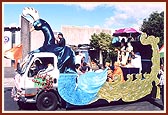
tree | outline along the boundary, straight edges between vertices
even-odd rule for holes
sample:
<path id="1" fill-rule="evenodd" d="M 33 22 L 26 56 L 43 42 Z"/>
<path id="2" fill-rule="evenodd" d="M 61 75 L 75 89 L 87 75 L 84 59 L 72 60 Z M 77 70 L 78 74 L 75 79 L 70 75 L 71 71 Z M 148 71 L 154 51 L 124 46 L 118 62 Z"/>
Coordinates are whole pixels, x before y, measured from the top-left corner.
<path id="1" fill-rule="evenodd" d="M 95 34 L 95 33 L 92 35 L 91 36 L 90 43 L 91 47 L 95 48 L 97 50 L 102 51 L 103 59 L 105 61 L 109 60 L 108 61 L 112 59 L 112 57 L 115 57 L 117 55 L 115 51 L 114 52 L 114 47 L 112 45 L 112 38 L 110 34 L 102 33 L 102 32 L 99 34 Z"/>
<path id="2" fill-rule="evenodd" d="M 159 45 L 159 48 L 163 45 L 164 41 L 164 12 L 162 11 L 161 13 L 155 12 L 154 12 L 151 14 L 150 15 L 148 19 L 144 19 L 143 22 L 143 23 L 140 29 L 141 31 L 146 33 L 148 35 L 152 35 L 156 37 L 159 37 L 160 39 L 160 41 L 158 45 Z"/>

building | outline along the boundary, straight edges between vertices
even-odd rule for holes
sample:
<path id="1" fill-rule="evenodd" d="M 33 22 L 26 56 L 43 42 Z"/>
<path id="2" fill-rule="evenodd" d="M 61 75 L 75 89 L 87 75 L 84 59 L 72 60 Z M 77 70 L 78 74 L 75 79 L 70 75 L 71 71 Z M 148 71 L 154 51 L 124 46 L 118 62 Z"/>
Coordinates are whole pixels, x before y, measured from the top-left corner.
<path id="1" fill-rule="evenodd" d="M 91 27 L 87 27 L 71 26 L 66 26 L 64 24 L 61 28 L 62 34 L 63 32 L 65 39 L 66 37 L 66 44 L 69 45 L 74 45 L 78 46 L 80 44 L 90 44 L 91 35 L 95 34 L 94 33 L 98 34 L 102 32 L 105 33 L 112 35 L 111 34 L 111 30 L 109 29 L 99 28 Z"/>
<path id="2" fill-rule="evenodd" d="M 4 51 L 11 48 L 16 44 L 17 45 L 21 43 L 22 45 L 23 43 L 23 49 L 22 53 L 23 55 L 23 59 L 27 54 L 27 53 L 38 48 L 42 46 L 44 41 L 44 36 L 42 32 L 43 31 L 34 31 L 30 33 L 30 29 L 32 25 L 31 25 L 29 21 L 23 17 L 21 17 L 21 28 L 19 27 L 13 27 L 13 29 L 12 31 L 9 29 L 5 28 L 4 31 L 4 37 L 7 36 L 11 39 L 8 41 L 8 45 L 10 46 L 5 45 Z M 71 46 L 76 46 L 78 50 L 79 49 L 78 47 L 79 43 L 80 45 L 83 44 L 89 45 L 90 43 L 91 35 L 95 34 L 94 33 L 98 34 L 102 32 L 107 33 L 111 35 L 111 30 L 109 29 L 98 28 L 90 27 L 69 26 L 67 26 L 63 25 L 61 28 L 61 32 L 62 32 L 66 40 L 66 45 Z M 89 52 L 87 47 L 80 47 L 80 51 L 81 49 L 85 54 L 85 55 L 89 56 Z M 5 59 L 5 62 L 9 61 L 9 59 Z M 97 56 L 99 59 L 99 52 L 96 53 L 98 53 Z M 11 66 L 10 64 L 5 64 L 6 67 L 6 65 Z M 58 32 L 54 32 L 55 35 Z M 90 52 L 92 52 L 91 50 Z M 10 30 L 10 33 L 9 31 Z"/>
<path id="3" fill-rule="evenodd" d="M 4 31 L 3 36 L 2 47 L 3 45 L 2 50 L 3 52 L 12 48 L 16 46 L 14 45 L 20 44 L 21 43 L 20 38 L 20 32 L 21 28 L 19 27 L 4 27 Z M 14 62 L 9 59 L 4 58 L 4 59 L 3 63 L 4 61 L 4 66 L 7 67 L 11 67 L 13 63 Z"/>

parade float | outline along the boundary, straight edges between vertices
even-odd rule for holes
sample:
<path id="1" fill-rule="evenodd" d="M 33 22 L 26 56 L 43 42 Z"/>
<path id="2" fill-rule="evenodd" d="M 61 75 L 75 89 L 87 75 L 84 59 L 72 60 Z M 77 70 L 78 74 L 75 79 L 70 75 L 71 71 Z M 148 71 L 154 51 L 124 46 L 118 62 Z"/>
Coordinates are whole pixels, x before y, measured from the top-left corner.
<path id="1" fill-rule="evenodd" d="M 156 94 L 156 98 L 160 98 L 160 90 L 158 86 L 159 82 L 157 75 L 159 71 L 160 60 L 159 59 L 160 57 L 158 47 L 159 38 L 152 36 L 148 36 L 144 33 L 141 35 L 140 40 L 143 45 L 151 45 L 152 51 L 152 56 L 151 60 L 152 62 L 151 73 L 139 73 L 134 76 L 128 73 L 126 82 L 121 82 L 120 76 L 116 76 L 116 80 L 113 82 L 107 82 L 107 68 L 102 71 L 98 73 L 94 72 L 89 72 L 79 76 L 78 75 L 75 70 L 75 65 L 74 61 L 75 57 L 74 53 L 68 46 L 60 47 L 56 44 L 53 32 L 48 23 L 44 20 L 40 18 L 38 12 L 33 8 L 24 8 L 22 15 L 25 16 L 30 15 L 34 20 L 33 26 L 35 30 L 39 30 L 43 32 L 45 39 L 43 46 L 35 50 L 30 52 L 24 59 L 18 68 L 14 79 L 15 85 L 12 90 L 11 94 L 13 98 L 18 104 L 21 109 L 24 106 L 28 103 L 35 103 L 38 110 L 55 110 L 59 107 L 62 107 L 66 102 L 66 105 L 71 105 L 80 106 L 92 104 L 101 99 L 105 100 L 110 103 L 111 102 L 115 102 L 121 100 L 124 102 L 132 102 L 141 99 L 146 96 L 151 94 L 154 86 L 157 87 Z M 34 63 L 37 61 L 44 66 L 53 65 L 47 70 L 40 71 L 33 75 L 34 67 Z"/>

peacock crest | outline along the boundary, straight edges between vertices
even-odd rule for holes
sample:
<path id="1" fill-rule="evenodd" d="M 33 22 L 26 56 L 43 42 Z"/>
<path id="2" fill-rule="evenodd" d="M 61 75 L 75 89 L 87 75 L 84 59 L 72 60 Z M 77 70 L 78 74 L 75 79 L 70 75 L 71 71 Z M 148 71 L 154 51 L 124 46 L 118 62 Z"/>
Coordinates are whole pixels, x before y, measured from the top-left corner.
<path id="1" fill-rule="evenodd" d="M 40 19 L 40 17 L 38 11 L 33 8 L 27 7 L 25 7 L 22 12 L 22 16 L 26 17 L 28 15 L 32 17 L 35 22 L 37 20 Z"/>

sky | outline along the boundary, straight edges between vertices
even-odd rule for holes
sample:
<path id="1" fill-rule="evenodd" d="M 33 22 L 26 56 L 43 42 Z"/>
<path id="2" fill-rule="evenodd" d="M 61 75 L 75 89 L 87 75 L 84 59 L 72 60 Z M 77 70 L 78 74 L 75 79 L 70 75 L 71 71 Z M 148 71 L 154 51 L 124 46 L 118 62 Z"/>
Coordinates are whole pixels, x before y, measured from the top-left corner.
<path id="1" fill-rule="evenodd" d="M 156 12 L 160 13 L 162 11 L 166 12 L 166 2 L 112 2 L 89 2 L 85 3 L 75 2 L 66 2 L 68 3 L 60 2 L 50 2 L 46 3 L 41 2 L 29 3 L 20 2 L 16 3 L 8 2 L 4 2 L 2 5 L 3 10 L 2 8 L 3 13 L 2 16 L 3 26 L 7 27 L 16 26 L 20 26 L 20 17 L 24 8 L 27 7 L 32 7 L 38 11 L 41 19 L 42 19 L 46 20 L 54 31 L 60 31 L 61 29 L 61 25 L 67 25 L 76 26 L 87 27 L 106 28 L 111 29 L 113 33 L 115 30 L 123 28 L 132 27 L 139 31 L 139 29 L 141 26 L 144 19 L 147 19 L 152 12 Z M 28 18 L 32 23 L 32 21 L 29 16 Z"/>

